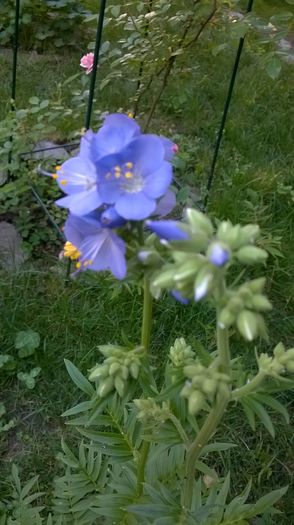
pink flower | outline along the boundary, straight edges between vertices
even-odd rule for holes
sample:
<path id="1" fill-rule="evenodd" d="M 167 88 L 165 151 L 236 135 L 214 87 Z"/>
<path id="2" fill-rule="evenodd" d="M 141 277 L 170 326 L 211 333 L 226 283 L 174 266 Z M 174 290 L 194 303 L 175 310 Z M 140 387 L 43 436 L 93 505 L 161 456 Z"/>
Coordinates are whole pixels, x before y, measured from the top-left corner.
<path id="1" fill-rule="evenodd" d="M 80 65 L 82 68 L 86 69 L 86 74 L 90 74 L 91 73 L 93 69 L 94 57 L 94 53 L 91 52 L 86 54 L 81 58 Z"/>

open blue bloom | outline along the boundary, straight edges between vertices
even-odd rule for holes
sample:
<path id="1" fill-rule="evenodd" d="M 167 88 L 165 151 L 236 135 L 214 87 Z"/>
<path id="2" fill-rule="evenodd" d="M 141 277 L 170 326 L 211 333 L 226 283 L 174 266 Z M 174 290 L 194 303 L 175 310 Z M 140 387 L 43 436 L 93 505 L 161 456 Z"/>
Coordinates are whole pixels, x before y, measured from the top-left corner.
<path id="1" fill-rule="evenodd" d="M 65 224 L 64 232 L 67 240 L 75 248 L 78 259 L 76 266 L 78 270 L 88 270 L 98 271 L 109 270 L 118 279 L 122 279 L 126 276 L 127 270 L 125 255 L 126 248 L 124 242 L 111 228 L 102 226 L 100 219 L 100 213 L 94 213 L 89 216 L 80 217 L 70 214 Z"/>
<path id="2" fill-rule="evenodd" d="M 221 243 L 215 242 L 209 248 L 207 256 L 209 261 L 216 266 L 220 267 L 224 265 L 229 261 L 230 255 L 229 250 L 224 247 Z"/>
<path id="3" fill-rule="evenodd" d="M 150 220 L 146 222 L 147 227 L 162 239 L 169 241 L 170 240 L 185 240 L 189 239 L 188 233 L 184 231 L 181 227 L 181 223 L 176 221 L 171 220 L 155 221 L 150 221 Z"/>
<path id="4" fill-rule="evenodd" d="M 102 202 L 97 185 L 98 181 L 95 166 L 88 159 L 84 159 L 79 157 L 75 157 L 64 162 L 55 175 L 58 185 L 67 196 L 56 201 L 57 205 L 67 208 L 75 215 L 82 215 L 87 214 L 99 207 L 102 203 Z"/>
<path id="5" fill-rule="evenodd" d="M 172 167 L 169 162 L 165 161 L 165 151 L 160 138 L 153 135 L 141 135 L 136 139 L 129 143 L 120 153 L 103 157 L 97 164 L 97 168 L 99 180 L 99 189 L 103 202 L 107 204 L 113 204 L 116 211 L 123 219 L 140 220 L 147 218 L 155 211 L 158 199 L 165 194 L 172 180 Z"/>

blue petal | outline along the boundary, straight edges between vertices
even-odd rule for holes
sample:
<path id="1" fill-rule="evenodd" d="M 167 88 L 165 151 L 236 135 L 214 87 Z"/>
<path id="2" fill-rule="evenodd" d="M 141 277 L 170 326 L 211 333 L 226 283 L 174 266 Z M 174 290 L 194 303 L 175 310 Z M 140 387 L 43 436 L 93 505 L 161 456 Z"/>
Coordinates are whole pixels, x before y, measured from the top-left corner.
<path id="1" fill-rule="evenodd" d="M 170 213 L 176 205 L 176 197 L 172 190 L 168 190 L 166 193 L 159 201 L 153 215 L 155 216 L 164 217 Z"/>
<path id="2" fill-rule="evenodd" d="M 165 151 L 160 139 L 160 138 L 154 135 L 142 135 L 131 142 L 123 152 L 124 159 L 125 163 L 131 161 L 134 165 L 133 172 L 143 177 L 146 177 L 160 168 L 164 160 Z"/>
<path id="3" fill-rule="evenodd" d="M 62 191 L 68 194 L 78 193 L 87 189 L 93 187 L 97 184 L 97 175 L 95 167 L 88 159 L 79 157 L 75 157 L 68 160 L 62 164 L 61 169 L 57 172 L 58 176 L 57 181 L 59 186 Z"/>
<path id="4" fill-rule="evenodd" d="M 98 162 L 103 157 L 120 151 L 124 148 L 140 133 L 140 129 L 134 120 L 125 115 L 115 114 L 105 118 L 105 123 L 94 137 L 91 146 L 91 154 L 95 162 Z"/>
<path id="5" fill-rule="evenodd" d="M 159 169 L 155 171 L 151 174 L 146 177 L 145 180 L 144 192 L 148 197 L 153 198 L 158 198 L 163 196 L 166 192 L 172 180 L 172 166 L 168 162 L 164 161 L 161 165 Z"/>
<path id="6" fill-rule="evenodd" d="M 91 261 L 93 262 L 84 268 L 96 271 L 110 270 L 116 278 L 123 279 L 126 275 L 127 269 L 125 257 L 125 250 L 126 250 L 124 241 L 109 229 L 103 229 L 96 235 L 87 237 L 81 245 L 79 250 L 82 252 L 81 261 L 82 264 L 87 261 Z"/>
<path id="7" fill-rule="evenodd" d="M 161 136 L 159 137 L 161 141 L 165 151 L 165 157 L 164 157 L 166 161 L 171 161 L 176 153 L 178 149 L 178 146 L 169 139 L 165 137 Z"/>
<path id="8" fill-rule="evenodd" d="M 126 219 L 133 220 L 141 220 L 145 219 L 151 215 L 154 211 L 156 207 L 156 201 L 150 199 L 141 192 L 139 193 L 126 193 L 120 197 L 115 204 L 115 208 L 119 215 Z"/>
<path id="9" fill-rule="evenodd" d="M 176 221 L 168 220 L 165 221 L 147 221 L 146 224 L 149 229 L 158 235 L 161 239 L 170 240 L 186 240 L 190 238 L 187 233 L 181 229 L 181 223 Z"/>
<path id="10" fill-rule="evenodd" d="M 85 215 L 89 213 L 99 207 L 102 203 L 101 198 L 96 188 L 90 189 L 92 190 L 72 194 L 60 199 L 55 202 L 58 206 L 64 207 L 69 209 L 72 214 L 77 215 Z"/>
<path id="11" fill-rule="evenodd" d="M 97 217 L 91 215 L 81 217 L 69 214 L 64 227 L 64 232 L 66 239 L 76 246 L 78 248 L 85 237 L 90 235 L 94 235 L 101 230 L 101 224 L 99 220 L 99 214 L 95 214 Z"/>

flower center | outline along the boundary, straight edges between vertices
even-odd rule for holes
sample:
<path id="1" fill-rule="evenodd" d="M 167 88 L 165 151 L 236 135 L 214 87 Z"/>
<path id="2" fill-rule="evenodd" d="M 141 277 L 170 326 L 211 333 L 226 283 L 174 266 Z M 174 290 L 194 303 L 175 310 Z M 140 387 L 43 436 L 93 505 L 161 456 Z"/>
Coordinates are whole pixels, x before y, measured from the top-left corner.
<path id="1" fill-rule="evenodd" d="M 128 193 L 138 193 L 144 188 L 145 182 L 142 176 L 134 171 L 134 167 L 133 163 L 129 161 L 122 166 L 116 166 L 109 172 L 104 177 L 109 180 L 117 179 L 122 190 Z"/>

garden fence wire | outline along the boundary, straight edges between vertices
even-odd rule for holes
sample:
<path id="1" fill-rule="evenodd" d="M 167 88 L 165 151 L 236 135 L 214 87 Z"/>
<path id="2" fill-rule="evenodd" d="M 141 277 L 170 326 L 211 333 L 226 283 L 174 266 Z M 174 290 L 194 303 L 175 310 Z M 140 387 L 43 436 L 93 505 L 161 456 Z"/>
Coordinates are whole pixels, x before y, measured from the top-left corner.
<path id="1" fill-rule="evenodd" d="M 238 70 L 240 66 L 240 61 L 244 45 L 245 36 L 240 38 L 231 76 L 220 124 L 215 145 L 213 151 L 212 159 L 206 185 L 206 189 L 203 201 L 202 212 L 207 210 L 210 195 L 216 172 L 216 167 L 228 114 L 236 80 Z M 90 128 L 93 108 L 94 97 L 97 80 L 97 69 L 99 62 L 99 58 L 102 41 L 105 12 L 107 0 L 98 0 L 98 19 L 95 43 L 93 68 L 90 77 L 89 93 L 85 111 L 85 115 L 84 126 L 86 130 Z M 11 97 L 11 108 L 14 112 L 16 106 L 17 92 L 17 73 L 19 42 L 20 18 L 20 0 L 15 0 L 15 17 L 13 43 L 12 68 Z M 50 222 L 62 239 L 64 239 L 63 233 L 46 206 L 35 187 L 31 186 L 32 194 L 47 216 Z M 28 158 L 28 156 L 50 150 L 59 149 L 61 146 L 60 144 L 53 147 L 46 147 L 27 152 L 22 152 L 18 154 L 21 159 Z M 254 0 L 249 0 L 246 12 L 248 13 L 252 11 Z M 80 144 L 72 142 L 70 143 L 62 144 L 63 147 L 75 147 Z M 13 152 L 12 148 L 9 152 L 8 164 L 11 164 Z M 9 169 L 6 182 L 10 181 L 12 175 Z M 70 259 L 67 271 L 67 278 L 70 271 Z"/>

